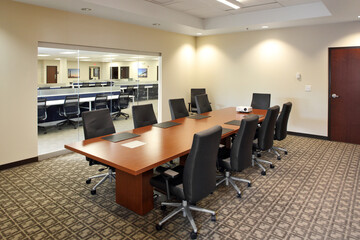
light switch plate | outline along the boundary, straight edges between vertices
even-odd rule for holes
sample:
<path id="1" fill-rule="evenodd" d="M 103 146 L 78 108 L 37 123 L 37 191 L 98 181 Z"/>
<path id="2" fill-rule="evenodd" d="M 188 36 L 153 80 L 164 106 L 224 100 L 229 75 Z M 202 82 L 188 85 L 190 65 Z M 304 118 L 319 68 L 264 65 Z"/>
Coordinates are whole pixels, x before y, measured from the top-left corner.
<path id="1" fill-rule="evenodd" d="M 305 92 L 311 92 L 311 87 L 313 86 L 309 85 L 305 85 Z"/>

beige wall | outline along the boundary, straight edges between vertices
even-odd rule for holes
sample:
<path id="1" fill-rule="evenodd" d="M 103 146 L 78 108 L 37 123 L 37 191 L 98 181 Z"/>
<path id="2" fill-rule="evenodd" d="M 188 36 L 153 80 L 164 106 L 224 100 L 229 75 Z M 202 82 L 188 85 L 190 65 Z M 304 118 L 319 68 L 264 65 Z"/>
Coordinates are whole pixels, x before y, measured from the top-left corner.
<path id="1" fill-rule="evenodd" d="M 37 143 L 37 106 L 36 102 L 37 94 L 36 90 L 38 78 L 37 52 L 38 42 L 46 42 L 124 49 L 139 51 L 158 52 L 162 54 L 162 87 L 162 93 L 160 115 L 164 113 L 162 119 L 170 119 L 167 99 L 175 96 L 182 97 L 187 95 L 193 78 L 195 55 L 195 38 L 188 36 L 158 30 L 77 14 L 70 13 L 17 3 L 7 0 L 0 0 L 0 70 L 2 74 L 0 82 L 0 108 L 7 117 L 2 116 L 0 121 L 1 135 L 0 150 L 1 154 L 0 165 L 38 156 Z M 91 34 L 94 28 L 98 30 L 96 35 Z M 184 64 L 184 56 L 188 58 L 188 62 Z"/>
<path id="2" fill-rule="evenodd" d="M 281 106 L 285 101 L 293 101 L 293 109 L 290 116 L 289 129 L 291 131 L 327 136 L 328 110 L 328 47 L 360 46 L 360 30 L 358 22 L 348 23 L 272 30 L 237 33 L 204 37 L 199 37 L 197 41 L 197 62 L 196 87 L 206 87 L 215 108 L 240 105 L 250 105 L 253 92 L 264 92 L 271 93 L 271 105 L 277 104 Z M 312 92 L 305 92 L 305 85 L 312 85 Z M 301 73 L 302 77 L 300 81 L 295 78 L 297 72 Z"/>

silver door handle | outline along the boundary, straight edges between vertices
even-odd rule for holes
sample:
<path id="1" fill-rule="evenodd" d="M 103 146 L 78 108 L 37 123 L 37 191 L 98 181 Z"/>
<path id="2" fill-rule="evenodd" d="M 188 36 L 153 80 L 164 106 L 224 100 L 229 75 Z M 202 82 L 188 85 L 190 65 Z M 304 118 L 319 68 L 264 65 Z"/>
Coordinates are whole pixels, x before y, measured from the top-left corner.
<path id="1" fill-rule="evenodd" d="M 334 93 L 330 96 L 333 98 L 339 98 L 339 95 L 338 95 Z"/>

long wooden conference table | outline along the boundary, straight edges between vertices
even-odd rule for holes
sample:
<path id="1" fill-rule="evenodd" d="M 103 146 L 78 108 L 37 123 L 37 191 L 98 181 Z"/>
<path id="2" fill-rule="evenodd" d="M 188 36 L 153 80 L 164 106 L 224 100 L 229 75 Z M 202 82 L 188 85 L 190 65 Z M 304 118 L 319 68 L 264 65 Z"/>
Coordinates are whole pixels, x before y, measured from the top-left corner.
<path id="1" fill-rule="evenodd" d="M 263 120 L 266 114 L 266 110 L 255 109 L 250 113 L 237 113 L 235 107 L 231 107 L 223 109 L 201 114 L 210 117 L 201 119 L 193 119 L 186 117 L 171 121 L 181 124 L 167 128 L 161 128 L 153 126 L 147 126 L 128 131 L 141 136 L 118 142 L 112 142 L 99 137 L 65 145 L 65 148 L 78 153 L 115 168 L 116 170 L 116 202 L 121 205 L 141 215 L 145 215 L 148 212 L 153 209 L 153 188 L 150 184 L 150 179 L 153 175 L 153 168 L 159 166 L 176 158 L 186 156 L 190 151 L 194 134 L 200 131 L 205 130 L 215 125 L 219 125 L 230 130 L 222 135 L 223 139 L 231 135 L 237 131 L 240 126 L 226 124 L 224 123 L 234 120 L 241 120 L 249 114 L 258 114 L 260 117 L 259 121 Z M 138 140 L 143 145 L 132 148 L 122 145 L 128 143 L 133 143 Z"/>

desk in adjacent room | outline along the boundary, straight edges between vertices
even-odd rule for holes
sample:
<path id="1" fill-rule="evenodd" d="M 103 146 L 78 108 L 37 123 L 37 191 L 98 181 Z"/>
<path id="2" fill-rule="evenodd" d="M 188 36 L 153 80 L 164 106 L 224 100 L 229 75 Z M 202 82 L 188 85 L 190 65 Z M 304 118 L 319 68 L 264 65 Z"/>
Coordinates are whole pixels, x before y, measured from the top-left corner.
<path id="1" fill-rule="evenodd" d="M 153 174 L 153 168 L 179 157 L 187 155 L 190 151 L 194 134 L 200 131 L 205 130 L 215 125 L 220 125 L 224 128 L 232 129 L 232 131 L 223 134 L 221 138 L 225 138 L 236 132 L 239 126 L 223 124 L 232 120 L 242 120 L 247 114 L 237 113 L 234 107 L 232 107 L 201 114 L 210 117 L 198 120 L 185 117 L 173 121 L 181 124 L 168 128 L 161 128 L 150 126 L 135 129 L 130 132 L 141 136 L 115 143 L 105 140 L 101 137 L 90 139 L 75 143 L 65 145 L 65 148 L 81 154 L 113 167 L 116 169 L 116 202 L 121 205 L 141 215 L 143 215 L 153 209 L 153 189 L 149 182 Z M 131 142 L 137 140 L 146 144 L 135 148 L 130 148 L 122 146 L 125 143 Z M 263 120 L 267 110 L 262 110 L 254 109 L 252 114 L 262 115 L 259 121 Z"/>

